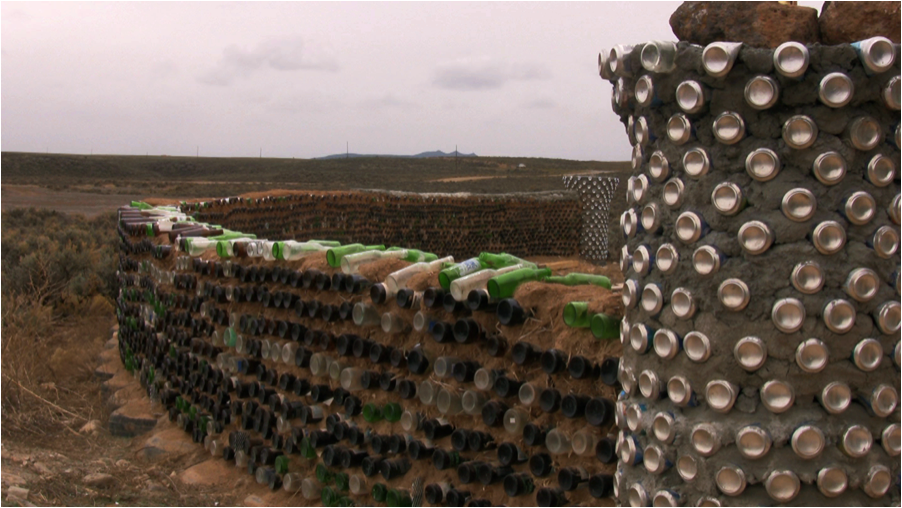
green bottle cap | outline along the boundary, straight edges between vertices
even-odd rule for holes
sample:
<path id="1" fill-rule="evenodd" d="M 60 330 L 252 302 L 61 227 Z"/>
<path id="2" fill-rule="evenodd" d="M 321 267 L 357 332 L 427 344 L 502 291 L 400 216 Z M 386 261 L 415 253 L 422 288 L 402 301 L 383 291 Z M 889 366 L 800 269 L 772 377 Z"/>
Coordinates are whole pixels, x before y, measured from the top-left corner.
<path id="1" fill-rule="evenodd" d="M 367 403 L 362 409 L 362 413 L 365 420 L 369 423 L 373 423 L 381 421 L 384 417 L 381 409 L 373 403 Z"/>

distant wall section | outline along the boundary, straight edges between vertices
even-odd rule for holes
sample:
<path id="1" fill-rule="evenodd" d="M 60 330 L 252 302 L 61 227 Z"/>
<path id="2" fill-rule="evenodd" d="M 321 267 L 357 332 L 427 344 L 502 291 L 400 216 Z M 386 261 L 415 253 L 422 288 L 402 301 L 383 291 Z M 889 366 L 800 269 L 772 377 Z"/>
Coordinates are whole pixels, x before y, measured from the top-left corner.
<path id="1" fill-rule="evenodd" d="M 495 195 L 391 193 L 374 192 L 327 192 L 295 193 L 257 198 L 227 198 L 210 201 L 181 204 L 184 211 L 195 212 L 198 220 L 270 239 L 327 239 L 350 243 L 397 245 L 458 257 L 469 256 L 482 251 L 505 252 L 519 256 L 575 256 L 579 254 L 581 208 L 574 192 L 561 192 Z"/>

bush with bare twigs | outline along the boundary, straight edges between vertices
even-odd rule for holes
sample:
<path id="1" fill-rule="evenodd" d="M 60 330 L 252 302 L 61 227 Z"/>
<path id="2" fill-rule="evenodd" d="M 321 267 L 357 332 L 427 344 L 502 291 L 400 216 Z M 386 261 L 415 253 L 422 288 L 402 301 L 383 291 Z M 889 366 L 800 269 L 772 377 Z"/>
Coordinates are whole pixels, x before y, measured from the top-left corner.
<path id="1" fill-rule="evenodd" d="M 86 362 L 81 353 L 89 331 L 81 329 L 87 316 L 111 315 L 116 281 L 115 274 L 117 257 L 114 218 L 111 214 L 91 219 L 44 210 L 17 209 L 2 214 L 2 352 L 2 418 L 4 436 L 10 431 L 39 432 L 35 428 L 47 423 L 74 423 L 87 417 L 63 406 L 62 400 L 71 406 L 85 400 L 85 396 L 74 391 L 66 398 L 67 382 L 73 372 L 84 379 Z"/>

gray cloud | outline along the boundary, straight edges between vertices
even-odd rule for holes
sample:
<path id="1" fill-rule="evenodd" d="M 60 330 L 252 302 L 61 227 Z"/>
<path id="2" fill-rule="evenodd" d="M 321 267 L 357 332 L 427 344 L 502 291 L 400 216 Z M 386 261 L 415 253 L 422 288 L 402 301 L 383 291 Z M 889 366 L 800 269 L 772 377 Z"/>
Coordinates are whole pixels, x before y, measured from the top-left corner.
<path id="1" fill-rule="evenodd" d="M 541 97 L 533 100 L 527 101 L 523 106 L 528 109 L 552 109 L 558 107 L 558 103 L 554 100 L 550 98 L 546 97 Z"/>
<path id="2" fill-rule="evenodd" d="M 386 93 L 385 95 L 363 99 L 357 104 L 361 109 L 370 110 L 395 109 L 413 109 L 420 106 L 416 103 L 400 98 L 391 93 Z"/>
<path id="3" fill-rule="evenodd" d="M 541 64 L 522 62 L 508 62 L 486 57 L 471 59 L 461 59 L 440 65 L 435 70 L 432 84 L 438 88 L 459 91 L 473 91 L 497 89 L 501 88 L 511 81 L 525 81 L 550 79 L 552 75 L 549 69 Z"/>
<path id="4" fill-rule="evenodd" d="M 262 42 L 250 50 L 233 45 L 225 48 L 221 59 L 213 68 L 196 77 L 199 82 L 210 85 L 223 86 L 229 85 L 237 78 L 246 78 L 255 72 L 267 68 L 279 71 L 291 71 L 306 70 L 332 72 L 336 72 L 340 69 L 335 56 L 321 47 L 299 38 L 271 39 Z"/>

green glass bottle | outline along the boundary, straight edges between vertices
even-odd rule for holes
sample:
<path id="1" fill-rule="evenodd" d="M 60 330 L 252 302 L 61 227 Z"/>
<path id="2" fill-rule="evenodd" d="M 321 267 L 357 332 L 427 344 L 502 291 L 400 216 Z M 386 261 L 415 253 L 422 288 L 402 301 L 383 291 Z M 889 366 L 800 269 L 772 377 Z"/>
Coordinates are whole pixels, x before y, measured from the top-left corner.
<path id="1" fill-rule="evenodd" d="M 611 289 L 612 285 L 610 279 L 606 276 L 578 273 L 571 273 L 565 276 L 555 276 L 547 277 L 544 281 L 547 283 L 555 283 L 569 286 L 584 285 L 595 285 Z"/>
<path id="2" fill-rule="evenodd" d="M 386 499 L 387 491 L 387 487 L 381 483 L 377 483 L 373 485 L 371 492 L 373 500 L 379 503 L 384 503 Z"/>
<path id="3" fill-rule="evenodd" d="M 330 248 L 326 255 L 328 264 L 334 268 L 340 268 L 341 264 L 341 259 L 345 256 L 366 250 L 378 250 L 382 251 L 387 248 L 383 245 L 366 246 L 359 244 L 351 244 L 339 247 Z"/>
<path id="4" fill-rule="evenodd" d="M 283 475 L 288 472 L 288 466 L 289 460 L 287 455 L 281 455 L 275 459 L 274 467 L 277 474 Z"/>
<path id="5" fill-rule="evenodd" d="M 385 420 L 393 423 L 399 421 L 403 413 L 403 410 L 399 404 L 395 402 L 389 402 L 384 405 L 382 409 L 382 413 Z"/>
<path id="6" fill-rule="evenodd" d="M 566 305 L 563 310 L 563 321 L 568 326 L 576 328 L 589 328 L 590 324 L 591 316 L 588 311 L 588 302 L 571 302 Z"/>
<path id="7" fill-rule="evenodd" d="M 365 420 L 369 423 L 373 423 L 378 422 L 383 420 L 384 416 L 382 410 L 374 403 L 368 403 L 362 407 L 362 413 Z"/>
<path id="8" fill-rule="evenodd" d="M 334 483 L 337 490 L 341 492 L 347 492 L 349 489 L 349 477 L 346 473 L 342 472 L 336 472 L 334 475 Z"/>
<path id="9" fill-rule="evenodd" d="M 324 487 L 321 491 L 321 501 L 324 507 L 334 507 L 338 505 L 338 494 L 333 488 L 329 487 Z"/>
<path id="10" fill-rule="evenodd" d="M 328 470 L 324 464 L 320 463 L 316 465 L 315 472 L 316 477 L 319 482 L 325 485 L 328 485 L 332 483 L 334 479 L 334 473 Z"/>
<path id="11" fill-rule="evenodd" d="M 390 507 L 410 507 L 413 505 L 410 493 L 404 489 L 391 489 L 387 492 L 385 504 Z"/>
<path id="12" fill-rule="evenodd" d="M 590 325 L 593 335 L 598 339 L 614 339 L 619 337 L 620 319 L 601 313 L 592 316 Z"/>
<path id="13" fill-rule="evenodd" d="M 536 268 L 522 268 L 517 270 L 499 275 L 489 279 L 486 287 L 491 298 L 498 300 L 512 297 L 517 287 L 521 284 L 532 281 L 541 280 L 551 275 L 551 269 L 547 268 L 538 269 Z"/>
<path id="14" fill-rule="evenodd" d="M 299 446 L 299 452 L 302 457 L 308 459 L 312 459 L 316 458 L 316 450 L 312 445 L 307 437 L 304 437 L 301 442 Z"/>

